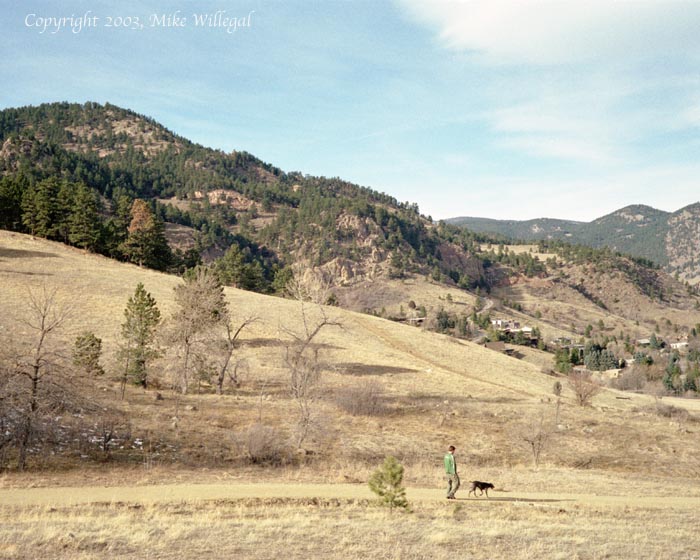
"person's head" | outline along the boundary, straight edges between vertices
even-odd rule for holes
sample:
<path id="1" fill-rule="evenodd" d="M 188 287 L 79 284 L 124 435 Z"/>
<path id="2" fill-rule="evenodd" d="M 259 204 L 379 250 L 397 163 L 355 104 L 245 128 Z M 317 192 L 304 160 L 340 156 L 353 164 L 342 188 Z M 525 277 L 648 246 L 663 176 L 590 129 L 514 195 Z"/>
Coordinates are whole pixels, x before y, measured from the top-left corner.
<path id="1" fill-rule="evenodd" d="M 457 449 L 452 445 L 451 444 L 448 448 L 448 451 L 451 453 L 455 453 L 453 452 Z"/>

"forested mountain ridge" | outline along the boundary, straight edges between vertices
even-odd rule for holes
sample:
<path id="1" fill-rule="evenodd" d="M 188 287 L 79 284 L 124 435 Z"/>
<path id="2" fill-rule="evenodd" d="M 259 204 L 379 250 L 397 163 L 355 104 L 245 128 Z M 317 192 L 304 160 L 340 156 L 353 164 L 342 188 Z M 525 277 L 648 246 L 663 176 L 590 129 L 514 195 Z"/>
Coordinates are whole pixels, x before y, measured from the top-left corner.
<path id="1" fill-rule="evenodd" d="M 190 142 L 144 116 L 113 105 L 56 103 L 0 111 L 0 202 L 3 207 L 0 227 L 31 233 L 156 268 L 181 270 L 203 258 L 223 257 L 220 267 L 232 285 L 267 292 L 283 284 L 289 264 L 302 263 L 325 270 L 333 281 L 348 282 L 373 275 L 400 276 L 410 271 L 429 273 L 469 288 L 483 283 L 483 266 L 474 252 L 480 237 L 452 226 L 438 225 L 419 213 L 417 206 L 342 180 L 285 172 L 245 152 L 226 153 Z M 143 199 L 138 223 L 134 226 L 133 204 Z M 179 234 L 179 245 L 173 243 L 172 231 Z"/>
<path id="2" fill-rule="evenodd" d="M 594 247 L 607 247 L 613 250 L 650 260 L 662 266 L 666 271 L 694 284 L 700 282 L 700 202 L 671 213 L 643 205 L 631 205 L 589 222 L 578 222 L 545 218 L 525 221 L 498 220 L 464 217 L 449 219 L 449 223 L 487 234 L 501 235 L 520 240 L 564 239 L 569 242 Z"/>
<path id="3" fill-rule="evenodd" d="M 0 228 L 30 234 L 150 268 L 182 273 L 202 262 L 210 264 L 223 284 L 261 293 L 285 293 L 293 274 L 309 275 L 323 287 L 323 302 L 396 320 L 420 320 L 426 329 L 479 340 L 491 326 L 491 312 L 526 322 L 552 338 L 588 336 L 588 325 L 603 323 L 601 345 L 610 328 L 633 339 L 653 330 L 666 337 L 690 330 L 689 312 L 700 308 L 696 289 L 672 279 L 647 259 L 628 257 L 610 249 L 576 246 L 555 238 L 530 247 L 509 247 L 505 238 L 480 234 L 421 215 L 417 206 L 337 178 L 316 177 L 282 170 L 245 152 L 226 153 L 190 142 L 144 116 L 111 105 L 57 103 L 0 111 Z M 645 220 L 647 209 L 632 206 L 608 223 L 643 224 L 648 231 L 658 226 L 660 218 Z M 578 224 L 550 221 L 534 225 L 563 233 Z M 679 245 L 678 263 L 685 254 Z M 687 236 L 699 234 L 689 227 Z M 689 225 L 681 220 L 676 229 Z"/>

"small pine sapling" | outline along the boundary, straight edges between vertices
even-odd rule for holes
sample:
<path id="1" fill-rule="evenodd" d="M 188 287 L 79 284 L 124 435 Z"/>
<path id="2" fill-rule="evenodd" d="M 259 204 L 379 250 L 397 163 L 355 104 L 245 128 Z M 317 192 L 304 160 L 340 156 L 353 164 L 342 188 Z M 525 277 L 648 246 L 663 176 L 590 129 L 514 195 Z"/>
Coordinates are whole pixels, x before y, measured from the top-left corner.
<path id="1" fill-rule="evenodd" d="M 404 468 L 395 457 L 389 456 L 385 460 L 382 466 L 373 473 L 368 482 L 371 491 L 377 495 L 381 504 L 389 507 L 391 512 L 397 507 L 408 509 L 409 505 L 406 496 L 406 491 L 402 484 Z"/>

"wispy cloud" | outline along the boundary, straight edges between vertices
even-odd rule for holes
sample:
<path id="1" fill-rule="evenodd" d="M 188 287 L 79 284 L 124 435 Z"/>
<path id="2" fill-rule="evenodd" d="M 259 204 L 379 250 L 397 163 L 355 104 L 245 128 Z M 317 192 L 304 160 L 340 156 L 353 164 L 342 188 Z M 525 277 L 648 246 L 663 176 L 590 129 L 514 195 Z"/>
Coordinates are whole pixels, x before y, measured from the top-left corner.
<path id="1" fill-rule="evenodd" d="M 700 3 L 648 1 L 644 2 L 576 1 L 538 1 L 492 0 L 488 2 L 461 1 L 457 0 L 428 2 L 421 0 L 397 0 L 399 4 L 414 21 L 430 24 L 435 28 L 443 45 L 450 49 L 470 52 L 488 63 L 564 64 L 573 62 L 604 61 L 619 57 L 627 58 L 691 50 L 697 53 L 700 48 Z"/>

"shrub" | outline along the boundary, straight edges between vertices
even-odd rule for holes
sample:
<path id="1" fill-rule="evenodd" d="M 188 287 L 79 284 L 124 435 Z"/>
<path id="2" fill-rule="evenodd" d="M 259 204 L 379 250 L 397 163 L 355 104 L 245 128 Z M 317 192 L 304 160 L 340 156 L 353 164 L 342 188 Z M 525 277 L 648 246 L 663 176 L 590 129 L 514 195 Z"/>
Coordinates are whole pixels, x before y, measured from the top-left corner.
<path id="1" fill-rule="evenodd" d="M 647 381 L 645 373 L 636 367 L 633 368 L 622 373 L 618 378 L 613 381 L 612 386 L 617 389 L 627 391 L 638 391 L 643 389 Z"/>
<path id="2" fill-rule="evenodd" d="M 601 389 L 600 385 L 593 380 L 589 372 L 582 372 L 574 371 L 568 375 L 568 382 L 576 397 L 577 403 L 581 406 L 590 406 L 592 399 Z"/>
<path id="3" fill-rule="evenodd" d="M 282 434 L 274 427 L 259 423 L 256 423 L 249 428 L 245 436 L 245 445 L 248 457 L 252 463 L 259 464 L 265 463 L 278 464 L 285 462 L 288 456 L 288 447 Z"/>
<path id="4" fill-rule="evenodd" d="M 404 471 L 403 467 L 396 458 L 389 456 L 384 461 L 383 465 L 376 470 L 369 479 L 368 484 L 372 492 L 377 495 L 381 504 L 390 508 L 391 511 L 397 507 L 408 509 L 408 503 L 402 483 Z"/>
<path id="5" fill-rule="evenodd" d="M 354 386 L 341 389 L 337 394 L 336 403 L 342 410 L 354 416 L 379 416 L 385 414 L 387 411 L 383 401 L 383 388 L 381 384 L 373 380 L 368 380 Z"/>

